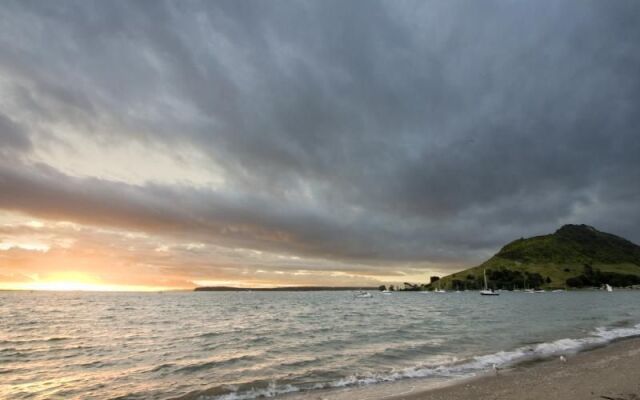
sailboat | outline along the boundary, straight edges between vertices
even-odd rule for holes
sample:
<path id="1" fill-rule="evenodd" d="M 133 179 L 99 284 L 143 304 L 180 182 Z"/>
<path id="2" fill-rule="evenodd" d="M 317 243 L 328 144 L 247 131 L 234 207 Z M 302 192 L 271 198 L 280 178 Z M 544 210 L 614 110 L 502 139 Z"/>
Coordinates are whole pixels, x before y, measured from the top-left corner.
<path id="1" fill-rule="evenodd" d="M 608 284 L 605 284 L 605 288 L 607 292 L 612 292 L 613 290 L 612 286 Z"/>
<path id="2" fill-rule="evenodd" d="M 481 296 L 482 295 L 491 296 L 495 296 L 499 295 L 499 293 L 493 290 L 488 288 L 486 273 L 486 270 L 483 270 L 484 280 L 484 289 L 480 291 Z"/>
<path id="3" fill-rule="evenodd" d="M 363 290 L 359 290 L 354 294 L 354 298 L 370 298 L 372 297 L 371 293 L 368 292 Z"/>
<path id="4" fill-rule="evenodd" d="M 527 284 L 526 275 L 525 273 L 524 280 L 524 292 L 527 293 L 535 293 L 534 289 L 532 288 L 527 288 Z"/>

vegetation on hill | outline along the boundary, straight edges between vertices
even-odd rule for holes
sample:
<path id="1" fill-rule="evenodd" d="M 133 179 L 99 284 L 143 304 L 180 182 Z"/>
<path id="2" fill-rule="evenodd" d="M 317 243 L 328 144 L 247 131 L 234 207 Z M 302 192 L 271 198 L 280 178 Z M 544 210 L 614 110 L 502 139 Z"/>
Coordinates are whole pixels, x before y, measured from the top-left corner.
<path id="1" fill-rule="evenodd" d="M 564 225 L 553 234 L 517 240 L 504 246 L 496 256 L 504 259 L 519 261 L 525 263 L 543 263 L 570 264 L 601 263 L 605 264 L 616 263 L 632 263 L 640 266 L 640 247 L 627 240 L 614 235 L 598 231 L 594 228 L 586 225 Z"/>
<path id="2" fill-rule="evenodd" d="M 483 288 L 483 271 L 486 271 L 490 287 L 506 289 L 523 288 L 557 288 L 598 286 L 608 282 L 613 286 L 627 286 L 640 284 L 640 247 L 627 240 L 611 234 L 601 232 L 587 225 L 565 225 L 552 234 L 513 241 L 505 246 L 494 256 L 479 266 L 444 277 L 437 281 L 439 287 L 456 290 Z M 424 288 L 433 290 L 434 284 L 427 284 Z"/>
<path id="3" fill-rule="evenodd" d="M 579 288 L 586 287 L 597 287 L 605 284 L 609 284 L 613 286 L 623 287 L 636 285 L 640 284 L 640 276 L 632 274 L 624 274 L 612 272 L 603 272 L 598 269 L 594 269 L 590 265 L 586 264 L 584 267 L 584 271 L 582 275 L 566 279 L 567 286 Z"/>

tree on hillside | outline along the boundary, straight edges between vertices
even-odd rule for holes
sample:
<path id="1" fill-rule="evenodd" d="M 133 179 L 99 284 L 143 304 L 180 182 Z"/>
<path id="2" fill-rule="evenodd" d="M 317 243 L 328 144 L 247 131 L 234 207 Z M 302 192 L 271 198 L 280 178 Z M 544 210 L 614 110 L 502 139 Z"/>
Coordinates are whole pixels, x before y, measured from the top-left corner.
<path id="1" fill-rule="evenodd" d="M 410 283 L 408 282 L 404 282 L 404 290 L 407 291 L 416 291 L 420 290 L 420 286 L 417 284 Z"/>
<path id="2" fill-rule="evenodd" d="M 464 281 L 457 279 L 453 279 L 451 284 L 453 289 L 458 290 L 462 290 L 467 289 L 467 287 Z"/>
<path id="3" fill-rule="evenodd" d="M 575 277 L 568 278 L 566 281 L 566 285 L 570 287 L 580 288 L 585 287 L 599 287 L 606 284 L 609 284 L 615 287 L 625 287 L 640 284 L 640 276 L 629 274 L 624 274 L 612 272 L 603 272 L 599 269 L 594 269 L 590 264 L 585 264 L 583 270 L 583 274 Z"/>

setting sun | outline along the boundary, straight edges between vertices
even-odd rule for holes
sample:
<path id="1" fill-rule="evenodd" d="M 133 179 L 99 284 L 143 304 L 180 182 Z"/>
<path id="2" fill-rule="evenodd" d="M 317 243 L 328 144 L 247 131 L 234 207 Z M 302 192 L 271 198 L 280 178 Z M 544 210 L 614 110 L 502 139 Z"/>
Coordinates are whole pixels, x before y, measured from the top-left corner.
<path id="1" fill-rule="evenodd" d="M 35 281 L 26 283 L 17 283 L 6 288 L 8 289 L 31 290 L 60 291 L 146 291 L 163 290 L 168 289 L 163 287 L 152 287 L 140 285 L 118 285 L 102 283 L 97 279 L 87 274 L 78 272 L 62 272 L 53 274 L 45 279 Z"/>

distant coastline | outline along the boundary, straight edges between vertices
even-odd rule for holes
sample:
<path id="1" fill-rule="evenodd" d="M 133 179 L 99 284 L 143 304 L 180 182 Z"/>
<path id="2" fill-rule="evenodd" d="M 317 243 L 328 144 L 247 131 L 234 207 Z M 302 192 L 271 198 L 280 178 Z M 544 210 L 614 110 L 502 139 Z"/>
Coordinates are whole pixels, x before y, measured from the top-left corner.
<path id="1" fill-rule="evenodd" d="M 342 291 L 367 290 L 378 290 L 378 287 L 343 287 L 321 286 L 306 286 L 284 287 L 262 288 L 250 288 L 226 286 L 214 286 L 212 287 L 197 287 L 193 290 L 197 292 L 200 291 L 280 291 L 278 292 L 287 291 Z"/>

